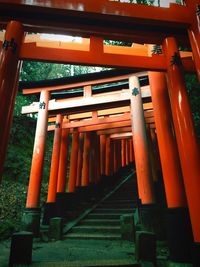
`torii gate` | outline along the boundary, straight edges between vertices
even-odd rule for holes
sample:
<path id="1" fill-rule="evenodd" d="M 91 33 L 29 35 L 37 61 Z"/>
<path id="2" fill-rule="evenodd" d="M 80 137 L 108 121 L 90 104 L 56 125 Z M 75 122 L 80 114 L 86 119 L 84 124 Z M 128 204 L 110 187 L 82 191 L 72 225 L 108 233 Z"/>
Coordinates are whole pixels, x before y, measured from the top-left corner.
<path id="1" fill-rule="evenodd" d="M 191 60 L 185 62 L 180 60 L 177 44 L 191 44 L 196 71 L 200 80 L 200 58 L 199 9 L 200 0 L 185 0 L 186 6 L 179 6 L 172 3 L 168 9 L 156 7 L 114 2 L 105 0 L 99 0 L 94 3 L 90 1 L 69 1 L 64 6 L 60 3 L 53 3 L 46 7 L 42 1 L 29 4 L 24 1 L 16 1 L 0 1 L 1 22 L 2 28 L 13 18 L 16 20 L 9 23 L 7 27 L 1 53 L 0 78 L 1 83 L 0 97 L 1 101 L 0 106 L 1 133 L 0 137 L 1 143 L 1 151 L 0 174 L 3 165 L 12 115 L 18 80 L 20 60 L 30 59 L 35 60 L 47 60 L 53 62 L 75 62 L 98 65 L 131 67 L 136 70 L 167 71 L 170 100 L 181 165 L 193 231 L 195 250 L 200 251 L 200 221 L 198 202 L 200 190 L 199 171 L 200 155 L 193 125 L 182 72 L 182 62 L 186 70 L 194 70 Z M 70 54 L 63 50 L 54 48 L 38 47 L 36 45 L 23 43 L 24 29 L 29 31 L 77 34 L 86 38 L 91 36 L 90 47 L 89 51 L 69 50 Z M 103 42 L 104 37 L 116 40 L 137 41 L 147 43 L 162 44 L 163 54 L 152 56 L 134 56 L 104 51 Z M 154 85 L 156 73 L 150 73 L 150 78 Z M 46 103 L 48 102 L 48 94 L 45 90 L 43 96 Z M 160 73 L 159 79 L 164 88 L 164 81 Z M 135 80 L 129 82 L 134 85 Z M 37 19 L 34 18 L 37 13 Z M 187 163 L 190 158 L 190 164 Z"/>

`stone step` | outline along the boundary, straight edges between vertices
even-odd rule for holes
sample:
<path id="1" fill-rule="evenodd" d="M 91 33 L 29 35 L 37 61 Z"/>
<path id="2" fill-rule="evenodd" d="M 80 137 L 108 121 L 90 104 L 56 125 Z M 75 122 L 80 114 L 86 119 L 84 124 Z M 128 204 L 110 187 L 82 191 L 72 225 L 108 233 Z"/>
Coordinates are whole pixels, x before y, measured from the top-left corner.
<path id="1" fill-rule="evenodd" d="M 117 240 L 121 239 L 121 235 L 119 234 L 115 234 L 109 233 L 105 234 L 99 233 L 70 233 L 66 235 L 65 234 L 64 238 L 71 239 L 88 239 L 105 240 Z"/>
<path id="2" fill-rule="evenodd" d="M 72 233 L 85 233 L 83 234 L 90 233 L 113 233 L 120 234 L 120 228 L 121 230 L 120 226 L 89 226 L 91 225 L 87 226 L 85 226 L 79 225 L 81 226 L 77 226 L 73 227 L 71 231 L 69 232 Z"/>
<path id="3" fill-rule="evenodd" d="M 86 219 L 80 222 L 81 225 L 100 225 L 98 226 L 103 225 L 116 225 L 120 226 L 120 222 L 121 223 L 119 219 L 106 219 L 108 220 L 102 219 Z"/>
<path id="4" fill-rule="evenodd" d="M 87 219 L 120 219 L 120 216 L 123 214 L 119 213 L 114 213 L 110 214 L 106 213 L 107 214 L 103 213 L 90 213 L 92 214 L 88 214 Z"/>
<path id="5" fill-rule="evenodd" d="M 108 214 L 117 213 L 123 213 L 121 214 L 128 213 L 134 213 L 135 210 L 130 208 L 104 208 L 104 207 L 102 208 L 98 207 L 100 208 L 96 208 L 93 212 L 94 213 L 110 213 Z"/>

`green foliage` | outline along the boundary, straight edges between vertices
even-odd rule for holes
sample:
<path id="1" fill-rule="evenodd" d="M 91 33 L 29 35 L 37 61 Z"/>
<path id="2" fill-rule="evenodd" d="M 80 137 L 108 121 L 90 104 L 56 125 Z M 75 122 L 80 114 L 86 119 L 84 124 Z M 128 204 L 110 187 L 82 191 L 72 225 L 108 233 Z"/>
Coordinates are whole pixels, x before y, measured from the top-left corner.
<path id="1" fill-rule="evenodd" d="M 200 85 L 198 81 L 197 80 L 197 76 L 195 75 L 187 74 L 185 78 L 186 78 L 186 82 L 187 90 L 190 102 L 192 113 L 197 134 L 197 135 L 200 140 Z"/>

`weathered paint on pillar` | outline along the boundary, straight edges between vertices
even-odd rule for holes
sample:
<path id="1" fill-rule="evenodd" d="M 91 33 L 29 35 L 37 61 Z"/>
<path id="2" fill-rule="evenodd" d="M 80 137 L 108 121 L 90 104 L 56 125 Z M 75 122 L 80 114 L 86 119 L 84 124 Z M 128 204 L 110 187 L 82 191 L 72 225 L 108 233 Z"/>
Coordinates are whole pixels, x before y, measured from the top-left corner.
<path id="1" fill-rule="evenodd" d="M 200 173 L 200 153 L 199 146 L 196 135 L 193 123 L 192 115 L 186 90 L 186 87 L 183 74 L 182 69 L 179 52 L 175 38 L 171 37 L 166 38 L 163 44 L 164 53 L 166 57 L 167 70 L 169 86 L 168 87 L 173 118 L 179 154 L 183 176 L 187 199 L 190 215 L 194 238 L 194 242 L 200 242 L 200 216 L 199 212 L 200 192 L 200 181 L 199 177 Z"/>
<path id="2" fill-rule="evenodd" d="M 13 112 L 18 86 L 19 70 L 20 70 L 19 55 L 20 47 L 23 41 L 24 37 L 24 31 L 23 27 L 21 23 L 16 21 L 11 21 L 7 26 L 3 43 L 0 54 L 0 123 L 0 181 L 1 181 L 3 169 L 9 137 L 12 120 Z"/>
<path id="3" fill-rule="evenodd" d="M 185 192 L 181 170 L 176 139 L 174 135 L 174 131 L 171 110 L 168 93 L 166 78 L 164 73 L 154 72 L 149 72 L 149 77 L 152 100 L 154 108 L 154 116 L 156 128 L 158 142 L 160 154 L 162 169 L 164 183 L 168 208 L 182 207 L 186 206 L 186 201 Z"/>
<path id="4" fill-rule="evenodd" d="M 61 140 L 60 152 L 59 165 L 58 174 L 57 191 L 58 193 L 65 192 L 66 190 L 66 180 L 67 176 L 68 158 L 69 140 L 69 129 L 64 129 L 63 127 L 62 131 Z"/>
<path id="5" fill-rule="evenodd" d="M 101 175 L 105 175 L 105 166 L 106 150 L 106 135 L 100 135 L 100 161 Z"/>
<path id="6" fill-rule="evenodd" d="M 135 157 L 136 169 L 138 184 L 139 197 L 141 198 L 142 204 L 150 204 L 154 203 L 155 199 L 153 185 L 153 181 L 151 171 L 150 161 L 148 153 L 148 147 L 145 122 L 140 88 L 139 81 L 137 77 L 134 76 L 129 78 L 129 84 L 131 96 L 130 95 L 131 101 L 131 116 L 132 124 L 133 140 Z"/>
<path id="7" fill-rule="evenodd" d="M 91 134 L 90 132 L 86 132 L 84 138 L 84 145 L 83 160 L 82 177 L 81 185 L 84 186 L 88 186 L 89 184 L 89 171 L 90 155 L 91 139 Z"/>
<path id="8" fill-rule="evenodd" d="M 55 129 L 54 134 L 53 148 L 52 153 L 51 163 L 50 174 L 48 190 L 47 202 L 55 202 L 56 198 L 57 185 L 58 177 L 59 162 L 60 154 L 61 137 L 62 129 L 62 124 L 63 116 L 60 114 L 59 113 L 56 117 Z"/>
<path id="9" fill-rule="evenodd" d="M 70 170 L 68 184 L 68 192 L 75 192 L 76 186 L 77 168 L 78 157 L 79 141 L 79 133 L 75 131 L 74 131 L 72 135 L 72 147 L 71 151 L 70 166 Z"/>
<path id="10" fill-rule="evenodd" d="M 123 164 L 121 164 L 123 168 L 126 164 L 126 144 L 125 139 L 122 139 L 121 142 L 121 162 Z"/>
<path id="11" fill-rule="evenodd" d="M 44 157 L 45 149 L 45 145 L 47 132 L 48 116 L 48 112 L 49 92 L 47 91 L 41 91 L 40 98 L 39 108 L 37 121 L 35 137 L 31 169 L 29 183 L 27 197 L 26 208 L 38 208 L 39 206 L 40 197 L 41 183 L 43 168 Z"/>
<path id="12" fill-rule="evenodd" d="M 110 137 L 108 134 L 106 137 L 106 160 L 105 169 L 105 173 L 108 177 L 110 175 L 111 165 L 111 161 L 110 163 L 111 157 L 111 147 L 110 143 L 111 143 Z"/>
<path id="13" fill-rule="evenodd" d="M 83 147 L 84 135 L 85 134 L 81 133 L 79 135 L 79 143 L 78 158 L 77 173 L 76 186 L 78 186 L 76 187 L 81 186 L 82 169 L 83 163 Z"/>

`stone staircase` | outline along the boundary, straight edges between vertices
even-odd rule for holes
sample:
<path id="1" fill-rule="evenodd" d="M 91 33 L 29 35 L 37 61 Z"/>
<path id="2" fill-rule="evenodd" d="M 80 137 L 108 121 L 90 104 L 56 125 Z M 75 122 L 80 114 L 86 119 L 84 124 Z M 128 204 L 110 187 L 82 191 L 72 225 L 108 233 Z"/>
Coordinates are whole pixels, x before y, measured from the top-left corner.
<path id="1" fill-rule="evenodd" d="M 120 217 L 125 214 L 133 214 L 136 208 L 137 202 L 137 187 L 135 174 L 127 177 L 122 181 L 120 187 L 119 185 L 111 192 L 88 214 L 77 223 L 65 236 L 65 238 L 70 239 L 94 239 L 113 240 L 117 240 L 121 239 L 121 224 Z"/>

